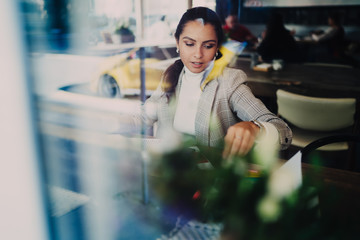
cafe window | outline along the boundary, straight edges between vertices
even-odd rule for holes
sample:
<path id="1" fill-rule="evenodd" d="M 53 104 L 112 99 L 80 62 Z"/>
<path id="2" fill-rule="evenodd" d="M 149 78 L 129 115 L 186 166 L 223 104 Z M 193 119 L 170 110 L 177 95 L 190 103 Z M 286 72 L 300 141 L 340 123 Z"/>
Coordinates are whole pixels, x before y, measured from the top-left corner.
<path id="1" fill-rule="evenodd" d="M 164 183 L 156 171 L 149 166 L 149 149 L 156 155 L 165 148 L 152 135 L 157 128 L 133 128 L 133 114 L 141 115 L 145 110 L 143 102 L 156 90 L 164 70 L 179 57 L 173 35 L 180 17 L 189 6 L 206 6 L 214 10 L 216 1 L 206 0 L 183 1 L 175 0 L 18 0 L 4 2 L 0 10 L 0 28 L 4 34 L 0 40 L 1 58 L 1 71 L 4 83 L 0 96 L 2 116 L 1 135 L 3 165 L 0 176 L 2 199 L 0 229 L 0 239 L 112 240 L 119 239 L 162 239 L 180 229 L 178 224 L 184 224 L 172 208 L 161 208 L 158 197 L 150 186 L 155 183 Z M 249 230 L 250 235 L 262 239 L 274 232 L 277 237 L 286 233 L 290 240 L 296 229 L 299 236 L 315 233 L 317 237 L 325 233 L 311 230 L 321 227 L 345 237 L 344 233 L 352 234 L 352 227 L 338 230 L 331 225 L 314 224 L 301 214 L 311 209 L 311 216 L 318 220 L 318 211 L 315 196 L 311 189 L 301 189 L 304 196 L 288 192 L 289 206 L 278 212 L 271 201 L 269 211 L 267 199 L 250 187 L 258 185 L 263 194 L 269 189 L 266 181 L 259 177 L 263 168 L 243 168 L 249 164 L 245 158 L 220 164 L 221 152 L 210 149 L 209 155 L 198 154 L 200 150 L 190 146 L 178 154 L 168 155 L 176 163 L 189 163 L 187 167 L 201 171 L 212 166 L 204 158 L 211 160 L 215 167 L 225 165 L 215 174 L 190 174 L 189 178 L 179 175 L 177 171 L 161 171 L 164 176 L 180 185 L 185 181 L 192 191 L 181 192 L 170 184 L 166 186 L 160 184 L 158 190 L 171 200 L 189 200 L 196 205 L 203 194 L 197 187 L 199 182 L 206 187 L 210 204 L 209 213 L 214 219 L 223 213 L 222 207 L 227 208 L 229 219 L 233 219 L 234 208 L 240 207 L 251 213 L 227 226 L 235 226 L 237 233 L 239 221 L 245 224 L 242 229 Z M 248 55 L 241 55 L 234 64 L 247 74 L 247 86 L 267 99 L 272 87 L 309 86 L 321 67 L 315 64 L 280 64 L 284 71 L 253 71 Z M 339 77 L 325 65 L 326 77 L 320 82 L 316 81 L 311 91 L 321 92 L 332 87 L 335 93 L 342 89 L 341 94 L 352 95 L 358 94 L 358 87 L 352 84 L 359 76 L 354 68 L 344 67 Z M 292 180 L 277 177 L 278 187 L 270 187 L 282 195 L 302 181 L 300 151 L 286 167 L 295 168 L 297 174 L 284 174 Z M 188 225 L 207 234 L 220 234 L 222 223 L 203 224 Z M 267 160 L 262 164 L 277 163 L 276 148 L 267 147 L 267 151 L 250 155 Z M 272 221 L 277 219 L 281 211 L 285 214 L 283 226 L 288 226 L 289 220 L 300 221 L 293 224 L 296 228 L 274 230 Z M 358 175 L 343 174 L 346 181 L 341 184 L 354 191 Z M 249 18 L 249 22 L 261 18 L 249 8 L 242 13 L 241 17 Z M 176 136 L 170 135 L 165 146 L 178 144 Z M 356 213 L 359 205 L 341 204 L 351 206 L 350 211 Z M 252 224 L 254 219 L 263 220 L 265 225 Z M 253 211 L 258 209 L 262 216 L 254 218 Z M 308 223 L 311 231 L 303 232 L 304 228 Z M 245 182 L 238 181 L 238 176 L 245 177 Z M 266 226 L 265 231 L 259 231 L 258 226 Z M 243 198 L 243 193 L 256 198 Z M 358 15 L 351 13 L 349 17 L 356 19 Z M 187 227 L 180 234 L 189 234 Z M 328 183 L 334 182 L 329 178 L 324 180 Z M 330 207 L 338 211 L 331 201 Z M 214 180 L 213 184 L 207 184 L 209 179 Z M 209 202 L 202 201 L 207 209 Z M 315 69 L 316 74 L 305 69 Z M 330 172 L 327 176 L 339 176 Z M 210 122 L 218 124 L 213 118 Z"/>
<path id="2" fill-rule="evenodd" d="M 47 210 L 49 224 L 45 227 L 53 239 L 75 240 L 82 239 L 132 239 L 159 238 L 163 232 L 164 223 L 157 218 L 156 208 L 146 183 L 146 164 L 143 160 L 144 140 L 129 137 L 126 127 L 118 121 L 142 110 L 142 102 L 158 85 L 164 67 L 159 66 L 160 61 L 177 57 L 173 35 L 178 21 L 188 6 L 188 1 L 164 0 L 86 0 L 82 1 L 70 0 L 20 0 L 15 5 L 17 14 L 21 20 L 17 26 L 22 34 L 20 39 L 24 44 L 24 57 L 30 97 L 33 101 L 32 115 L 36 129 L 36 143 L 39 149 L 39 164 L 42 171 L 45 202 L 49 204 Z M 142 90 L 142 79 L 145 85 Z M 149 205 L 145 210 L 144 203 Z M 141 68 L 144 62 L 145 69 Z"/>

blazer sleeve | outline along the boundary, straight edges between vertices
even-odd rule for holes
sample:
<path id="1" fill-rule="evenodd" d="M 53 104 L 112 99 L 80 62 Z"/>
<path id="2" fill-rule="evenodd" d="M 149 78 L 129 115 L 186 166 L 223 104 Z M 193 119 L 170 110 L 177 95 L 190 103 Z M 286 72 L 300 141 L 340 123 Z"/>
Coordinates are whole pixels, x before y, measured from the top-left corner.
<path id="1" fill-rule="evenodd" d="M 136 132 L 147 135 L 153 135 L 153 130 L 154 124 L 158 119 L 158 106 L 161 100 L 163 93 L 159 84 L 158 88 L 153 92 L 151 96 L 147 99 L 141 109 L 141 113 L 132 115 L 132 123 L 131 128 L 133 132 Z"/>
<path id="2" fill-rule="evenodd" d="M 246 76 L 244 72 L 240 70 L 234 70 L 233 74 L 230 71 L 228 80 L 226 81 L 228 85 L 227 88 L 232 90 L 228 92 L 229 96 L 228 97 L 231 110 L 237 115 L 237 117 L 243 121 L 247 121 L 256 120 L 260 122 L 269 122 L 275 126 L 279 133 L 279 141 L 282 150 L 288 148 L 291 143 L 292 137 L 292 132 L 288 125 L 280 118 L 276 115 L 268 110 L 262 101 L 254 96 L 251 90 L 246 84 Z"/>

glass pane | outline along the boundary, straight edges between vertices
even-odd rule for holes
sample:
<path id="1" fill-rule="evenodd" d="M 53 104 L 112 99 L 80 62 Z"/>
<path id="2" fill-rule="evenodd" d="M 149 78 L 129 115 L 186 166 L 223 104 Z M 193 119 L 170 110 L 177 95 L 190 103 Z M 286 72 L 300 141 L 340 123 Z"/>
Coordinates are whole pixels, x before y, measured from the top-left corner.
<path id="1" fill-rule="evenodd" d="M 164 69 L 177 56 L 173 35 L 177 22 L 187 7 L 187 1 L 151 0 L 143 1 L 123 0 L 20 0 L 19 4 L 24 26 L 32 83 L 32 93 L 36 100 L 36 113 L 47 188 L 50 201 L 49 217 L 51 222 L 54 239 L 157 239 L 174 227 L 176 219 L 170 216 L 166 217 L 161 215 L 155 197 L 149 188 L 154 179 L 148 172 L 146 161 L 146 148 L 153 140 L 143 140 L 144 129 L 129 129 L 129 119 L 132 114 L 138 114 L 143 111 L 142 102 L 157 87 Z"/>
<path id="2" fill-rule="evenodd" d="M 216 0 L 194 0 L 192 1 L 193 3 L 193 7 L 202 6 L 208 7 L 209 8 L 215 11 L 216 4 Z"/>

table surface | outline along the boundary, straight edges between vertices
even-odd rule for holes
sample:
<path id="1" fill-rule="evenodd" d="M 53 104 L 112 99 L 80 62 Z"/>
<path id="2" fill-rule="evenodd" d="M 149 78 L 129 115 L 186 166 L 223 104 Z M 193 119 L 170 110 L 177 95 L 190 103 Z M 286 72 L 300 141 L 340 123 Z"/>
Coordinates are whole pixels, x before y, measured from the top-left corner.
<path id="1" fill-rule="evenodd" d="M 317 167 L 311 164 L 307 163 L 302 163 L 302 170 L 304 174 L 307 173 L 316 171 L 316 175 L 317 177 L 321 177 L 324 181 L 326 183 L 332 185 L 340 187 L 338 188 L 346 189 L 360 195 L 360 172 L 351 171 L 334 168 L 324 167 Z"/>
<path id="2" fill-rule="evenodd" d="M 244 71 L 247 75 L 251 87 L 252 85 L 256 95 L 256 88 L 262 85 L 271 89 L 266 93 L 260 93 L 257 95 L 274 96 L 274 91 L 279 88 L 294 87 L 301 91 L 310 95 L 322 95 L 326 94 L 341 97 L 348 96 L 360 97 L 360 69 L 356 68 L 352 68 L 348 66 L 316 63 L 292 63 L 286 64 L 282 70 L 276 71 L 272 70 L 265 72 L 252 70 L 250 67 L 250 59 L 238 57 L 236 61 L 229 66 L 231 67 L 238 68 Z"/>
<path id="3" fill-rule="evenodd" d="M 319 194 L 320 209 L 321 209 L 323 215 L 330 218 L 333 218 L 335 222 L 345 222 L 355 220 L 357 221 L 360 211 L 360 172 L 355 172 L 333 168 L 321 167 L 319 168 L 307 163 L 302 163 L 302 169 L 303 175 L 308 174 L 313 174 L 314 180 L 321 183 L 322 190 Z M 331 208 L 327 205 L 331 203 Z"/>

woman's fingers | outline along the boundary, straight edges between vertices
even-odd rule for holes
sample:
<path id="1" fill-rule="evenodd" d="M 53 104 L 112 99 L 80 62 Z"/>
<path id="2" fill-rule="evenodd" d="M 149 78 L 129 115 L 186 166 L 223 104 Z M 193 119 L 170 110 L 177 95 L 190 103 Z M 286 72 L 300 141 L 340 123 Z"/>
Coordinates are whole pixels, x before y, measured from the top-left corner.
<path id="1" fill-rule="evenodd" d="M 229 129 L 226 136 L 225 136 L 224 140 L 225 142 L 225 146 L 223 152 L 223 159 L 224 159 L 228 158 L 231 150 L 235 134 L 235 132 L 230 129 Z"/>
<path id="2" fill-rule="evenodd" d="M 232 156 L 237 154 L 241 152 L 241 151 L 244 147 L 244 142 L 246 141 L 246 137 L 244 135 L 244 131 L 241 129 L 240 129 L 234 134 L 234 138 L 232 143 L 231 146 L 230 154 L 228 155 Z"/>
<path id="3" fill-rule="evenodd" d="M 230 156 L 239 155 L 241 155 L 242 156 L 247 154 L 251 148 L 253 144 L 253 140 L 251 132 L 247 130 L 244 130 L 237 132 L 234 139 L 231 147 Z"/>
<path id="4" fill-rule="evenodd" d="M 225 147 L 223 153 L 223 158 L 225 159 L 229 157 L 231 157 L 235 155 L 240 155 L 242 156 L 247 154 L 251 149 L 253 145 L 258 131 L 255 131 L 254 128 L 253 123 L 249 122 L 241 122 L 230 127 L 228 130 L 227 134 L 224 139 L 225 141 Z"/>

